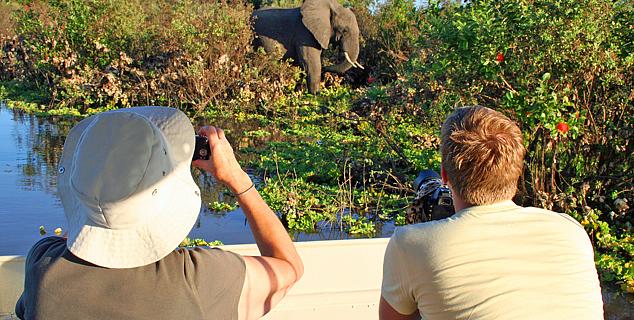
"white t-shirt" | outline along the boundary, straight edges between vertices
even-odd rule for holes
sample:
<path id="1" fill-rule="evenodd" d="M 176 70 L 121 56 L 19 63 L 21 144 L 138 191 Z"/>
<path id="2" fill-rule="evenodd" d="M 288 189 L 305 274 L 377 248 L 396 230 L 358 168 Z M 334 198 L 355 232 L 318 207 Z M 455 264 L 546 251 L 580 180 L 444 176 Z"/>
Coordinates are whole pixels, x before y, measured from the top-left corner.
<path id="1" fill-rule="evenodd" d="M 382 290 L 382 297 L 400 314 L 410 314 L 418 309 L 423 319 L 603 319 L 602 297 L 591 244 L 582 226 L 569 216 L 541 209 L 518 207 L 511 200 L 490 205 L 467 208 L 446 219 L 397 228 L 390 241 L 385 254 Z"/>

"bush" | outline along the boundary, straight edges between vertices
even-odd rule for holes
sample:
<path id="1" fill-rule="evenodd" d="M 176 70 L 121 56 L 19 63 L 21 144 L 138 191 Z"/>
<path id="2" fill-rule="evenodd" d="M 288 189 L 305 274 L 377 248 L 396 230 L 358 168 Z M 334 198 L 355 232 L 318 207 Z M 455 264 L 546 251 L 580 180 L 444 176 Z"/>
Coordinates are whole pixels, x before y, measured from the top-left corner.
<path id="1" fill-rule="evenodd" d="M 360 56 L 360 61 L 371 69 L 370 84 L 376 80 L 384 82 L 390 82 L 403 75 L 406 64 L 415 49 L 414 45 L 420 33 L 419 26 L 424 18 L 417 9 L 413 0 L 390 0 L 379 2 L 373 2 L 360 0 L 354 7 L 363 39 L 363 46 Z"/>
<path id="2" fill-rule="evenodd" d="M 168 105 L 198 110 L 213 105 L 219 108 L 253 108 L 274 101 L 296 87 L 299 71 L 254 50 L 251 46 L 252 33 L 250 27 L 251 7 L 241 2 L 211 2 L 192 0 L 175 2 L 163 1 L 149 3 L 142 1 L 62 0 L 46 2 L 34 2 L 15 12 L 16 33 L 19 37 L 5 37 L 0 68 L 3 80 L 19 79 L 35 83 L 49 91 L 49 103 L 56 106 L 78 108 L 82 113 L 91 108 L 103 107 L 110 108 L 134 105 Z"/>

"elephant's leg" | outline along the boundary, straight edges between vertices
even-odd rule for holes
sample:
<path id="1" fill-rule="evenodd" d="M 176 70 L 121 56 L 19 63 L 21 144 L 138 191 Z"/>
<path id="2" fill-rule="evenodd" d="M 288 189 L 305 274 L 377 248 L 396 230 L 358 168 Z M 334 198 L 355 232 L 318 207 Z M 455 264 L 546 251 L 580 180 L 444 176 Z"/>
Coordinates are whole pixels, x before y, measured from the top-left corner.
<path id="1" fill-rule="evenodd" d="M 321 50 L 313 47 L 305 46 L 300 46 L 298 50 L 300 60 L 303 67 L 307 75 L 307 81 L 309 92 L 314 94 L 319 91 L 321 74 Z"/>
<path id="2" fill-rule="evenodd" d="M 263 47 L 265 51 L 268 54 L 278 59 L 282 59 L 286 55 L 286 50 L 282 44 L 275 40 L 266 36 L 259 35 L 254 41 L 256 47 Z"/>

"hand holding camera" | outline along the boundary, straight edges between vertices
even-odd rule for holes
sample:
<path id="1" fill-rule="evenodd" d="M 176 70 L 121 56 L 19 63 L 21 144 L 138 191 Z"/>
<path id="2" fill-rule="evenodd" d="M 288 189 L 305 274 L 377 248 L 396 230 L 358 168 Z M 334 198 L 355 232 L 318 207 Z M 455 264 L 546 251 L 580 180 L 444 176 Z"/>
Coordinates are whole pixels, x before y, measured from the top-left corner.
<path id="1" fill-rule="evenodd" d="M 252 184 L 250 177 L 244 172 L 236 159 L 232 148 L 225 136 L 224 132 L 222 129 L 211 126 L 204 126 L 199 131 L 199 135 L 196 139 L 196 145 L 192 166 L 205 170 L 210 173 L 220 182 L 228 186 L 235 195 L 249 188 Z M 204 154 L 208 155 L 205 160 Z"/>

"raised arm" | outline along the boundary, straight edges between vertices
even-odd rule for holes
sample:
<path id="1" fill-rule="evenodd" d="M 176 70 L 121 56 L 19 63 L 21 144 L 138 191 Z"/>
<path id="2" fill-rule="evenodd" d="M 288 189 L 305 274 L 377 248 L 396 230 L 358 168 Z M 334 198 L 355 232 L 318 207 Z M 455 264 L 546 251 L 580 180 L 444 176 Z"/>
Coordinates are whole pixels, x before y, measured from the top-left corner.
<path id="1" fill-rule="evenodd" d="M 211 153 L 210 161 L 197 160 L 192 165 L 210 172 L 219 181 L 229 187 L 233 193 L 237 195 L 238 201 L 246 216 L 261 254 L 257 257 L 245 256 L 246 272 L 245 282 L 239 302 L 239 319 L 257 319 L 267 313 L 283 298 L 287 291 L 303 275 L 303 264 L 288 234 L 277 217 L 264 201 L 254 187 L 250 178 L 242 169 L 237 161 L 230 145 L 221 129 L 207 126 L 201 129 L 198 134 L 208 136 Z"/>

